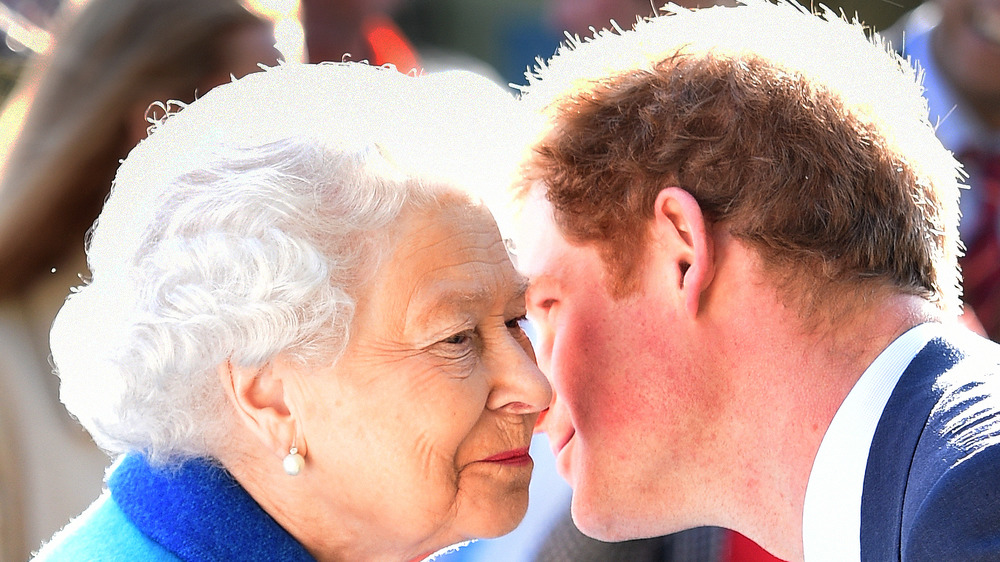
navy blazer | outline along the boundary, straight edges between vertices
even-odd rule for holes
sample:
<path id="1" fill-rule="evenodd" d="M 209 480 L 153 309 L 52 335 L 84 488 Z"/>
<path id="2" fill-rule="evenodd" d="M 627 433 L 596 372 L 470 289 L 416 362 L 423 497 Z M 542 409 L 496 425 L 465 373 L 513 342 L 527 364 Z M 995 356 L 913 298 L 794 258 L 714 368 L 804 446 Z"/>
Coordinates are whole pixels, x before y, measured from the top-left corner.
<path id="1" fill-rule="evenodd" d="M 878 423 L 869 454 L 862 496 L 861 519 L 861 560 L 866 561 L 975 561 L 1000 560 L 1000 373 L 1000 345 L 965 333 L 954 337 L 933 339 L 917 354 L 899 380 Z"/>

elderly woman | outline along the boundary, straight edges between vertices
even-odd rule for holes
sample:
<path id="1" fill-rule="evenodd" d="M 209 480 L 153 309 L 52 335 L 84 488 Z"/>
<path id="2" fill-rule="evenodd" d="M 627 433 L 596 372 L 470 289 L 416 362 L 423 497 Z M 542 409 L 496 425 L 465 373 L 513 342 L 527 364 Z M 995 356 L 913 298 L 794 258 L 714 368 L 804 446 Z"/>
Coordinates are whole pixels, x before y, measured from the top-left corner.
<path id="1" fill-rule="evenodd" d="M 61 6 L 50 27 L 54 42 L 45 52 L 29 58 L 0 114 L 0 423 L 0 561 L 25 561 L 40 543 L 97 497 L 109 459 L 63 410 L 49 360 L 48 334 L 55 316 L 70 288 L 80 282 L 79 273 L 85 270 L 84 238 L 106 199 L 120 161 L 147 132 L 146 110 L 154 100 L 177 99 L 189 102 L 219 84 L 260 69 L 257 64 L 276 65 L 279 56 L 271 23 L 245 8 L 243 0 L 74 0 L 44 3 Z M 42 3 L 19 1 L 7 5 L 34 6 Z"/>
<path id="2" fill-rule="evenodd" d="M 523 332 L 524 280 L 515 272 L 493 219 L 472 189 L 499 190 L 517 156 L 509 93 L 467 73 L 412 77 L 361 64 L 280 66 L 222 86 L 162 121 L 124 162 L 90 241 L 88 256 L 93 278 L 66 300 L 50 336 L 64 403 L 103 447 L 119 456 L 100 499 L 41 549 L 41 560 L 415 560 L 467 539 L 500 535 L 514 529 L 525 511 L 532 461 L 527 451 L 535 419 L 551 397 Z"/>

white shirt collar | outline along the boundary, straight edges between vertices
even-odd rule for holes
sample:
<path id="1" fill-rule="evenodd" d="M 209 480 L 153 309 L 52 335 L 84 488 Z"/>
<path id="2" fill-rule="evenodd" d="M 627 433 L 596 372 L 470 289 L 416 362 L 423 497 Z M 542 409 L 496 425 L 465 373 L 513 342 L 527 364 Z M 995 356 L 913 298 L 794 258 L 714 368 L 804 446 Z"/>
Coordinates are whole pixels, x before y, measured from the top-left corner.
<path id="1" fill-rule="evenodd" d="M 943 333 L 940 324 L 928 323 L 912 328 L 892 342 L 867 368 L 838 409 L 821 443 L 808 481 L 803 514 L 803 535 L 804 557 L 807 562 L 860 560 L 860 529 L 861 499 L 868 456 L 875 430 L 884 408 L 901 375 L 917 353 L 935 336 Z"/>

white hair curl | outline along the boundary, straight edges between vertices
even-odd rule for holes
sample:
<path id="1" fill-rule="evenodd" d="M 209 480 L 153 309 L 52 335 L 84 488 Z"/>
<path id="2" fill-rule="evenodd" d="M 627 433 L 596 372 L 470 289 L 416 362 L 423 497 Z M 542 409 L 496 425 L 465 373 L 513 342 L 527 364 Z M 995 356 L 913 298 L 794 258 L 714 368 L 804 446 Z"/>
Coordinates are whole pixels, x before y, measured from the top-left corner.
<path id="1" fill-rule="evenodd" d="M 459 189 L 481 199 L 505 192 L 521 147 L 513 95 L 484 79 L 463 71 L 416 77 L 359 63 L 314 65 L 284 64 L 222 86 L 158 123 L 120 166 L 111 194 L 93 230 L 87 249 L 92 279 L 69 296 L 50 332 L 53 357 L 61 382 L 61 399 L 103 448 L 113 453 L 142 450 L 153 462 L 166 463 L 196 456 L 213 456 L 231 423 L 216 371 L 225 360 L 246 367 L 262 366 L 281 352 L 305 362 L 335 362 L 346 345 L 358 290 L 391 247 L 392 226 L 404 208 L 430 203 L 439 192 Z"/>

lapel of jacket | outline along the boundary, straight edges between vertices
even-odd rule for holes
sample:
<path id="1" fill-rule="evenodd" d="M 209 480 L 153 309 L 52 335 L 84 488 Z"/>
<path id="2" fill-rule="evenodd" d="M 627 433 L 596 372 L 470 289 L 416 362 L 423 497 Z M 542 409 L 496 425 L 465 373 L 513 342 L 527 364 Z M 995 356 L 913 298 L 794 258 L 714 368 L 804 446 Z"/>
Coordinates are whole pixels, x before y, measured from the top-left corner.
<path id="1" fill-rule="evenodd" d="M 914 358 L 902 375 L 887 403 L 876 429 L 869 454 L 862 495 L 861 520 L 861 561 L 882 561 L 900 560 L 900 546 L 903 503 L 907 480 L 917 443 L 925 428 L 928 417 L 940 394 L 933 382 L 961 359 L 961 353 L 943 338 L 934 338 Z"/>

